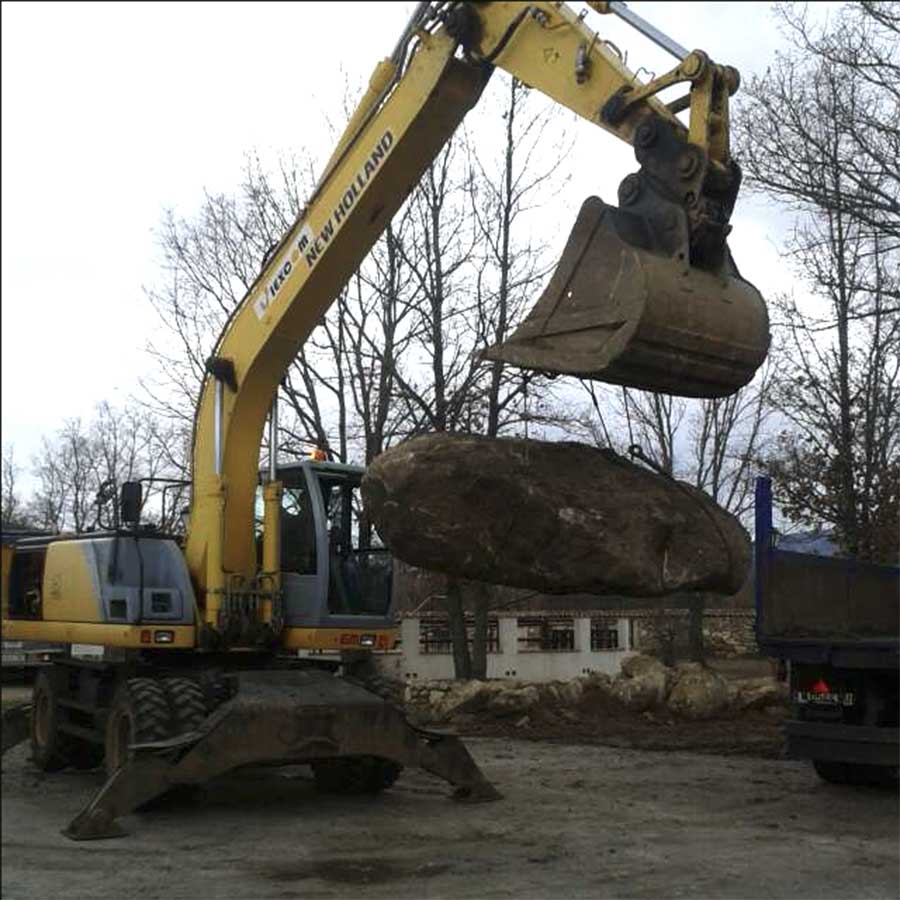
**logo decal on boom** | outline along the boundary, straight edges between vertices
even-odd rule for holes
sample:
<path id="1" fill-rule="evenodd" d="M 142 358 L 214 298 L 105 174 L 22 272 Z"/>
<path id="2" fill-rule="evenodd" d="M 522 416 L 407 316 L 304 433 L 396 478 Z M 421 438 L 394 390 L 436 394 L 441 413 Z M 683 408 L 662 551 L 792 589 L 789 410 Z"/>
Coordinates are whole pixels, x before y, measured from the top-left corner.
<path id="1" fill-rule="evenodd" d="M 357 202 L 369 182 L 391 150 L 394 142 L 393 132 L 387 129 L 354 178 L 348 186 L 322 228 L 315 234 L 308 222 L 304 223 L 282 257 L 273 275 L 267 281 L 265 287 L 254 302 L 254 309 L 258 318 L 262 319 L 271 303 L 276 299 L 285 283 L 302 257 L 311 271 Z"/>

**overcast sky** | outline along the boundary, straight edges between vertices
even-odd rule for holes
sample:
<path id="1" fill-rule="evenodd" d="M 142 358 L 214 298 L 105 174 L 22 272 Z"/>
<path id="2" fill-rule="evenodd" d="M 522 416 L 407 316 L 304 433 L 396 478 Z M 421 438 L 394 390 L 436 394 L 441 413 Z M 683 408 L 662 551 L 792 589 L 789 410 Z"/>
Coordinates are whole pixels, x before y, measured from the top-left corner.
<path id="1" fill-rule="evenodd" d="M 90 417 L 97 402 L 125 403 L 152 364 L 143 347 L 155 321 L 143 289 L 161 281 L 159 251 L 154 234 L 168 206 L 189 218 L 199 207 L 204 190 L 229 193 L 237 186 L 245 152 L 257 149 L 265 161 L 302 147 L 323 159 L 331 150 L 326 116 L 339 125 L 345 83 L 364 84 L 376 62 L 390 53 L 413 7 L 413 3 L 76 3 L 3 2 L 2 15 L 2 441 L 15 446 L 17 462 L 28 465 L 42 434 L 51 434 L 68 416 Z M 745 79 L 764 71 L 782 42 L 767 3 L 685 3 L 633 2 L 630 7 L 686 47 L 704 49 L 716 60 L 737 66 Z M 774 247 L 784 222 L 757 202 L 742 196 L 733 219 L 732 250 L 743 273 L 767 295 L 790 285 Z M 635 166 L 629 149 L 601 130 L 583 124 L 576 129 L 577 150 L 566 163 L 572 167 L 571 197 L 595 193 L 615 203 L 615 185 Z M 675 61 L 613 17 L 588 12 L 588 22 L 628 53 L 628 66 L 663 73 Z M 474 124 L 482 125 L 493 110 L 480 108 Z M 566 235 L 578 206 L 557 230 Z M 815 15 L 826 15 L 831 4 L 820 4 Z"/>

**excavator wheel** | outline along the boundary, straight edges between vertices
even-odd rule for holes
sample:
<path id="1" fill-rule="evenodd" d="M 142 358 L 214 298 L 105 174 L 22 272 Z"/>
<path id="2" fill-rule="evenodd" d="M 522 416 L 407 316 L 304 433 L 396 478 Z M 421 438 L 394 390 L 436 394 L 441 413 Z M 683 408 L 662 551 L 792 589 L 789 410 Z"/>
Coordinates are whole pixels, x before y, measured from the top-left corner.
<path id="1" fill-rule="evenodd" d="M 188 678 L 170 677 L 161 680 L 170 707 L 171 723 L 169 736 L 175 737 L 195 731 L 200 728 L 207 715 L 207 700 L 200 685 Z M 178 785 L 159 798 L 144 805 L 143 809 L 153 809 L 190 801 L 202 795 L 204 787 L 197 785 Z"/>
<path id="2" fill-rule="evenodd" d="M 150 678 L 130 678 L 117 689 L 111 706 L 107 723 L 105 746 L 105 762 L 107 774 L 111 776 L 119 768 L 133 758 L 133 753 L 129 748 L 131 744 L 166 740 L 170 735 L 170 708 L 165 689 L 161 683 Z"/>
<path id="3" fill-rule="evenodd" d="M 164 688 L 170 709 L 172 727 L 170 733 L 173 737 L 193 731 L 199 728 L 207 714 L 206 701 L 203 690 L 197 683 L 187 678 L 173 677 L 161 680 Z"/>
<path id="4" fill-rule="evenodd" d="M 402 771 L 402 766 L 391 761 L 375 756 L 357 756 L 318 760 L 311 763 L 317 789 L 321 792 L 345 795 L 376 794 L 392 786 Z"/>
<path id="5" fill-rule="evenodd" d="M 104 761 L 102 748 L 63 732 L 59 726 L 59 691 L 56 671 L 51 667 L 41 670 L 37 675 L 34 687 L 30 729 L 33 762 L 41 770 L 47 772 L 57 771 L 69 765 L 84 770 L 96 768 Z"/>
<path id="6" fill-rule="evenodd" d="M 30 730 L 32 757 L 35 764 L 41 771 L 48 772 L 58 771 L 68 765 L 70 744 L 68 737 L 59 730 L 58 686 L 52 669 L 42 668 L 37 674 L 34 686 Z"/>

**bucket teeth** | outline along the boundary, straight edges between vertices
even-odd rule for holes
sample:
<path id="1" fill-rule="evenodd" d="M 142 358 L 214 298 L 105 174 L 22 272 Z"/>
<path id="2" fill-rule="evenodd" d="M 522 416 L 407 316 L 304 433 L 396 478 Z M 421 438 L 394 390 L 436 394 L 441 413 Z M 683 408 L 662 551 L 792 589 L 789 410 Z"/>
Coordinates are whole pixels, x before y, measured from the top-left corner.
<path id="1" fill-rule="evenodd" d="M 558 265 L 545 290 L 526 319 L 507 340 L 484 351 L 483 358 L 539 371 L 569 375 L 662 393 L 709 398 L 728 396 L 749 382 L 767 355 L 769 343 L 768 318 L 765 303 L 756 288 L 739 277 L 726 251 L 722 271 L 714 273 L 690 265 L 682 253 L 671 256 L 655 247 L 649 222 L 590 197 L 583 204 Z"/>

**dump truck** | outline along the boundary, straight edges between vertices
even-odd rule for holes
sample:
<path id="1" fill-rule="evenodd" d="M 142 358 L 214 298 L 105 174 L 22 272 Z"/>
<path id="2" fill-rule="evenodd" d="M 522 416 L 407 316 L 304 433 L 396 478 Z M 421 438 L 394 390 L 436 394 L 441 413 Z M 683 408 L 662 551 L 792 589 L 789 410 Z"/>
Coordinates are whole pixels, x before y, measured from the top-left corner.
<path id="1" fill-rule="evenodd" d="M 505 344 L 486 349 L 486 357 L 518 366 L 695 397 L 726 397 L 748 382 L 768 354 L 767 307 L 757 290 L 738 271 L 726 241 L 742 175 L 729 150 L 729 99 L 740 86 L 737 70 L 677 45 L 619 3 L 590 3 L 596 13 L 620 15 L 663 46 L 678 60 L 670 71 L 643 82 L 582 16 L 561 2 L 418 3 L 391 56 L 380 62 L 298 219 L 263 261 L 260 273 L 227 322 L 208 359 L 193 428 L 189 521 L 184 539 L 154 531 L 141 523 L 142 483 L 124 483 L 116 519 L 106 532 L 16 542 L 3 586 L 2 625 L 7 639 L 102 645 L 101 662 L 67 658 L 42 671 L 35 685 L 30 727 L 33 759 L 43 770 L 105 761 L 109 781 L 64 832 L 74 840 L 120 835 L 117 819 L 178 785 L 196 784 L 236 767 L 256 763 L 310 762 L 321 788 L 376 792 L 391 784 L 402 766 L 420 766 L 450 782 L 456 795 L 471 800 L 499 797 L 457 738 L 412 727 L 400 711 L 345 677 L 298 665 L 298 649 L 378 649 L 392 642 L 395 626 L 374 563 L 352 537 L 352 507 L 361 472 L 312 459 L 288 471 L 277 460 L 277 391 L 290 363 L 499 68 L 634 148 L 639 170 L 621 182 L 618 208 L 589 197 L 578 216 L 556 273 L 532 312 Z M 267 419 L 271 452 L 262 485 L 257 475 Z M 261 539 L 255 531 L 256 502 L 264 508 Z M 657 95 L 670 87 L 681 93 L 668 103 Z"/>
<path id="2" fill-rule="evenodd" d="M 853 558 L 800 552 L 780 546 L 772 522 L 772 486 L 769 478 L 757 479 L 755 501 L 755 585 L 757 641 L 764 654 L 787 663 L 792 716 L 785 724 L 786 750 L 788 757 L 810 760 L 821 779 L 836 784 L 897 784 L 900 750 L 900 567 L 864 562 Z"/>

